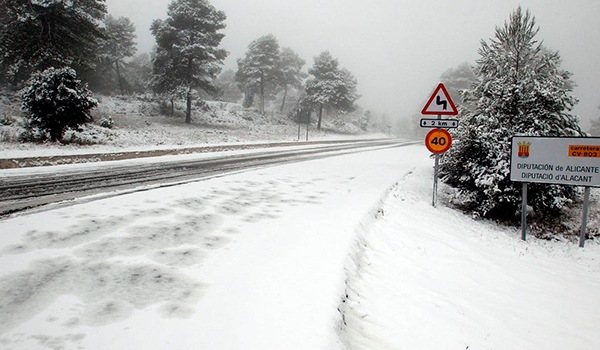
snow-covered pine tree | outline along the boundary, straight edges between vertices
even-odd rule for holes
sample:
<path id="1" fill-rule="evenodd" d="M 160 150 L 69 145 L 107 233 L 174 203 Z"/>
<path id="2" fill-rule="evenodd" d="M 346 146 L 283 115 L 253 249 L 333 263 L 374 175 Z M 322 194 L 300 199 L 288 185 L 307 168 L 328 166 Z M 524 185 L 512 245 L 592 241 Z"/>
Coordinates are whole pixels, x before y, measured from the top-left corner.
<path id="1" fill-rule="evenodd" d="M 440 81 L 443 82 L 448 92 L 453 99 L 459 99 L 454 101 L 458 107 L 462 105 L 462 107 L 470 110 L 474 110 L 474 106 L 471 105 L 467 106 L 460 99 L 463 93 L 471 88 L 476 79 L 473 69 L 469 63 L 465 62 L 447 70 L 440 76 Z"/>
<path id="2" fill-rule="evenodd" d="M 124 64 L 124 59 L 133 56 L 137 50 L 135 40 L 136 37 L 134 24 L 126 17 L 115 18 L 109 14 L 105 19 L 104 23 L 105 39 L 101 42 L 99 51 L 102 59 L 106 61 L 116 75 L 118 85 L 121 94 L 125 93 L 124 83 L 125 83 L 122 71 Z"/>
<path id="3" fill-rule="evenodd" d="M 252 107 L 254 103 L 254 95 L 256 91 L 257 82 L 246 75 L 245 60 L 238 57 L 237 61 L 238 69 L 235 74 L 235 80 L 239 90 L 243 92 L 244 96 L 243 101 L 243 107 L 248 108 Z"/>
<path id="4" fill-rule="evenodd" d="M 79 70 L 93 67 L 96 60 L 96 52 L 98 41 L 103 37 L 99 26 L 106 13 L 105 0 L 82 0 L 74 1 L 52 0 L 37 1 L 31 0 L 3 0 L 0 13 L 0 65 L 13 84 L 26 80 L 33 71 L 45 69 L 49 67 L 61 67 L 70 66 Z"/>
<path id="5" fill-rule="evenodd" d="M 90 110 L 98 105 L 98 101 L 92 98 L 92 93 L 77 78 L 75 70 L 68 67 L 57 69 L 52 67 L 40 72 L 34 73 L 28 82 L 28 86 L 21 91 L 22 109 L 29 115 L 31 126 L 36 126 L 48 132 L 53 141 L 61 141 L 64 131 L 67 127 L 76 128 L 85 123 L 91 121 Z"/>
<path id="6" fill-rule="evenodd" d="M 238 71 L 236 74 L 236 80 L 240 85 L 240 89 L 249 94 L 259 93 L 261 98 L 260 110 L 261 114 L 265 112 L 265 96 L 275 94 L 278 88 L 282 73 L 280 63 L 280 47 L 274 35 L 268 34 L 257 39 L 251 42 L 246 53 L 245 58 L 238 60 Z M 251 101 L 247 95 L 246 100 Z"/>
<path id="7" fill-rule="evenodd" d="M 306 73 L 302 72 L 302 69 L 306 62 L 299 55 L 289 48 L 283 48 L 281 52 L 280 68 L 281 72 L 279 84 L 283 90 L 282 103 L 279 111 L 283 113 L 289 88 L 300 89 L 302 86 L 302 80 L 307 77 Z"/>
<path id="8" fill-rule="evenodd" d="M 126 79 L 130 86 L 133 91 L 139 93 L 143 93 L 148 91 L 150 80 L 152 76 L 152 63 L 151 58 L 149 53 L 144 52 L 137 55 L 132 58 L 127 64 Z"/>
<path id="9" fill-rule="evenodd" d="M 321 129 L 322 115 L 323 109 L 330 110 L 335 110 L 342 113 L 348 113 L 355 109 L 354 103 L 360 96 L 356 93 L 357 82 L 351 72 L 346 69 L 340 69 L 338 60 L 333 58 L 327 50 L 314 58 L 314 63 L 308 72 L 311 77 L 307 81 L 305 85 L 306 96 L 302 104 L 318 111 L 318 118 L 317 129 Z"/>
<path id="10" fill-rule="evenodd" d="M 168 7 L 168 16 L 166 20 L 156 20 L 152 23 L 151 30 L 156 39 L 157 49 L 153 64 L 153 72 L 154 76 L 152 85 L 157 93 L 173 92 L 184 88 L 186 99 L 186 112 L 185 123 L 191 124 L 191 107 L 192 93 L 194 89 L 201 89 L 210 94 L 217 94 L 218 90 L 214 84 L 214 80 L 221 70 L 221 65 L 229 53 L 225 50 L 218 47 L 225 35 L 218 31 L 225 28 L 225 13 L 216 9 L 206 0 L 174 0 Z"/>
<path id="11" fill-rule="evenodd" d="M 571 74 L 559 68 L 560 58 L 558 53 L 543 46 L 534 39 L 539 30 L 533 16 L 519 7 L 510 16 L 509 20 L 495 30 L 495 37 L 488 42 L 482 41 L 475 72 L 477 80 L 472 89 L 464 94 L 466 101 L 476 107 L 475 111 L 464 114 L 455 135 L 455 143 L 442 160 L 440 171 L 443 180 L 458 190 L 454 200 L 478 216 L 509 221 L 517 218 L 521 201 L 521 186 L 509 180 L 510 137 L 518 135 L 555 136 L 583 136 L 576 117 L 570 113 L 577 100 L 571 95 L 573 83 L 570 79 Z M 529 203 L 537 213 L 556 215 L 575 198 L 576 192 L 573 187 L 541 184 L 531 184 L 528 193 Z"/>
<path id="12" fill-rule="evenodd" d="M 220 98 L 224 101 L 236 103 L 239 102 L 242 97 L 242 91 L 238 87 L 235 81 L 235 73 L 232 69 L 228 69 L 223 72 L 217 77 L 216 83 L 220 90 Z"/>

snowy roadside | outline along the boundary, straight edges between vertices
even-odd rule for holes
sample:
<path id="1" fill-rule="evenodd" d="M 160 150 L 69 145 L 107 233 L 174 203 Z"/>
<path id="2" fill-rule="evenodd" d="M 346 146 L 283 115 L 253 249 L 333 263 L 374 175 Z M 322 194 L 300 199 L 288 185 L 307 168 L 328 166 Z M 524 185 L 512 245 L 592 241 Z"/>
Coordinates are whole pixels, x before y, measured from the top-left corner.
<path id="1" fill-rule="evenodd" d="M 490 349 L 594 349 L 600 344 L 596 327 L 600 322 L 600 303 L 596 297 L 600 281 L 600 246 L 592 241 L 582 250 L 576 244 L 539 241 L 520 242 L 518 232 L 471 219 L 442 205 L 436 210 L 430 206 L 432 162 L 425 147 L 414 145 L 255 170 L 185 185 L 142 192 L 1 220 L 0 226 L 0 347 L 11 349 L 254 349 Z"/>
<path id="2" fill-rule="evenodd" d="M 137 158 L 160 157 L 168 155 L 180 155 L 184 154 L 247 149 L 278 146 L 282 144 L 296 143 L 300 145 L 305 145 L 304 141 L 296 142 L 255 141 L 251 142 L 216 143 L 179 146 L 156 146 L 150 145 L 120 148 L 112 146 L 100 145 L 87 147 L 79 146 L 58 147 L 57 145 L 30 145 L 24 149 L 4 148 L 0 153 L 0 169 L 24 167 L 57 165 L 86 163 Z M 370 134 L 344 137 L 329 135 L 312 140 L 318 142 L 338 141 L 345 142 L 386 138 L 380 134 Z"/>
<path id="3" fill-rule="evenodd" d="M 383 202 L 378 216 L 360 232 L 361 238 L 353 259 L 348 262 L 349 280 L 347 288 L 347 299 L 343 304 L 347 326 L 344 334 L 354 350 L 369 349 L 506 349 L 583 350 L 600 348 L 600 333 L 596 330 L 600 324 L 600 247 L 595 241 L 588 241 L 585 249 L 578 248 L 577 243 L 539 241 L 531 236 L 526 243 L 519 239 L 520 232 L 516 229 L 502 228 L 487 222 L 474 222 L 470 218 L 443 206 L 431 207 L 431 182 L 422 180 L 431 176 L 431 170 L 420 166 L 416 171 L 400 181 Z"/>
<path id="4" fill-rule="evenodd" d="M 342 298 L 345 276 L 343 267 L 356 238 L 356 229 L 391 185 L 424 161 L 430 163 L 423 146 L 409 146 L 262 169 L 180 186 L 136 193 L 0 221 L 0 345 L 14 349 L 74 348 L 97 349 L 162 349 L 166 348 L 245 349 L 324 349 L 344 348 L 337 334 L 342 322 L 338 308 Z"/>
<path id="5" fill-rule="evenodd" d="M 96 171 L 119 167 L 134 167 L 140 165 L 176 163 L 184 161 L 211 160 L 229 157 L 248 155 L 256 155 L 265 154 L 273 152 L 283 153 L 297 151 L 308 151 L 316 148 L 327 147 L 327 145 L 319 144 L 310 144 L 298 143 L 297 145 L 289 146 L 274 144 L 268 147 L 264 147 L 234 150 L 219 150 L 218 146 L 214 147 L 214 151 L 208 152 L 165 155 L 152 157 L 142 157 L 138 158 L 134 157 L 120 160 L 108 160 L 104 161 L 63 164 L 51 166 L 38 166 L 18 168 L 0 169 L 0 173 L 3 177 L 51 175 L 61 173 L 65 173 L 81 171 Z M 348 140 L 341 145 L 363 144 L 362 140 Z M 342 150 L 340 151 L 332 151 L 330 154 L 346 152 Z M 373 148 L 378 148 L 382 146 L 374 145 Z M 407 141 L 414 145 L 414 141 Z M 337 145 L 330 145 L 334 147 Z"/>

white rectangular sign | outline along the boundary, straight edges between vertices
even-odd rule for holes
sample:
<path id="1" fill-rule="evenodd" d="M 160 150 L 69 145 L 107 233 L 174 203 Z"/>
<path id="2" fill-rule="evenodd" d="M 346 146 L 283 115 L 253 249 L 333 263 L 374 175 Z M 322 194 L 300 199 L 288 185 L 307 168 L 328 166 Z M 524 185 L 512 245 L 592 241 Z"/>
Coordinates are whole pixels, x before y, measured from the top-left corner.
<path id="1" fill-rule="evenodd" d="M 512 137 L 510 176 L 511 181 L 534 183 L 543 183 L 595 187 L 600 187 L 600 138 L 536 137 Z"/>
<path id="2" fill-rule="evenodd" d="M 424 119 L 420 119 L 420 127 L 427 128 L 457 128 L 458 126 L 458 120 L 454 119 L 434 119 L 422 118 Z"/>

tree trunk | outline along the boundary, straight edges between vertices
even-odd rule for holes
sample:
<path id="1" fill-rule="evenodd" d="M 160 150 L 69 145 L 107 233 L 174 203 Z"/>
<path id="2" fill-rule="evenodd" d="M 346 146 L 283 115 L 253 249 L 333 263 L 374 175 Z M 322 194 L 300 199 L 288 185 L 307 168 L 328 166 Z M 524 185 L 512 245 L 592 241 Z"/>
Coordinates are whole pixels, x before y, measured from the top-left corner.
<path id="1" fill-rule="evenodd" d="M 322 114 L 323 110 L 323 106 L 321 105 L 319 108 L 319 115 L 318 119 L 317 130 L 320 130 L 321 128 Z"/>
<path id="2" fill-rule="evenodd" d="M 171 110 L 170 115 L 171 117 L 174 116 L 174 97 L 171 97 L 170 101 L 171 103 Z"/>
<path id="3" fill-rule="evenodd" d="M 282 104 L 280 110 L 280 112 L 283 112 L 286 100 L 287 94 L 287 85 L 284 85 L 284 91 Z"/>
<path id="4" fill-rule="evenodd" d="M 249 108 L 253 106 L 254 100 L 254 90 L 251 88 L 247 88 L 245 92 L 244 93 L 244 98 L 243 107 L 245 108 Z"/>
<path id="5" fill-rule="evenodd" d="M 120 72 L 119 61 L 117 60 L 115 60 L 115 66 L 117 75 L 118 83 L 121 94 L 122 95 L 124 95 L 124 89 L 122 80 Z"/>
<path id="6" fill-rule="evenodd" d="M 264 91 L 264 72 L 265 71 L 261 70 L 261 79 L 260 83 L 261 93 L 261 103 L 260 110 L 261 114 L 264 114 L 265 112 L 264 108 L 265 104 Z"/>
<path id="7" fill-rule="evenodd" d="M 186 104 L 187 105 L 186 110 L 186 114 L 185 123 L 187 124 L 191 124 L 191 88 L 188 88 L 186 99 L 187 99 Z"/>

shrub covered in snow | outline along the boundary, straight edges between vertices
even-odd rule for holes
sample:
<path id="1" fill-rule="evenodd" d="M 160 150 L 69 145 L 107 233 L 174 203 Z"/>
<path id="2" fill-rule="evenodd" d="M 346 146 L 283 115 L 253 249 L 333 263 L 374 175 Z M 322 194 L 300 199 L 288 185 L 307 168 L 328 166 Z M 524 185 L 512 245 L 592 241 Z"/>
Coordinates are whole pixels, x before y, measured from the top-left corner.
<path id="1" fill-rule="evenodd" d="M 76 128 L 85 123 L 91 121 L 90 110 L 98 105 L 97 99 L 92 98 L 92 93 L 77 78 L 75 70 L 69 67 L 58 69 L 52 67 L 41 72 L 35 73 L 28 82 L 27 87 L 21 90 L 22 108 L 29 116 L 31 125 L 47 131 L 53 141 L 61 140 L 63 132 L 67 127 Z"/>
<path id="2" fill-rule="evenodd" d="M 24 118 L 16 118 L 18 119 L 12 120 L 10 124 L 0 125 L 0 141 L 5 142 L 43 142 L 50 139 L 49 133 L 37 126 L 31 125 L 28 119 Z"/>
<path id="3" fill-rule="evenodd" d="M 443 158 L 440 170 L 444 180 L 457 189 L 455 200 L 477 216 L 504 220 L 517 218 L 521 201 L 521 187 L 509 180 L 510 138 L 517 135 L 558 136 L 579 136 L 583 135 L 578 123 L 578 118 L 569 113 L 577 101 L 571 94 L 573 84 L 570 79 L 570 73 L 559 68 L 560 60 L 559 54 L 544 47 L 533 39 L 538 32 L 534 19 L 529 12 L 518 8 L 503 27 L 497 27 L 495 37 L 490 44 L 483 42 L 475 72 L 477 80 L 472 89 L 464 94 L 466 101 L 477 107 L 473 112 L 465 111 L 455 135 L 455 142 L 450 150 Z M 552 185 L 532 184 L 528 192 L 529 203 L 535 211 L 548 217 L 555 217 L 571 204 L 577 193 L 573 187 Z"/>
<path id="4" fill-rule="evenodd" d="M 102 118 L 99 123 L 101 127 L 112 129 L 114 126 L 114 122 L 111 116 L 108 117 Z"/>
<path id="5" fill-rule="evenodd" d="M 62 140 L 62 143 L 67 144 L 90 145 L 99 144 L 103 144 L 110 140 L 114 136 L 112 131 L 106 128 L 97 126 L 92 124 L 86 124 L 76 128 L 67 128 L 64 132 Z"/>

